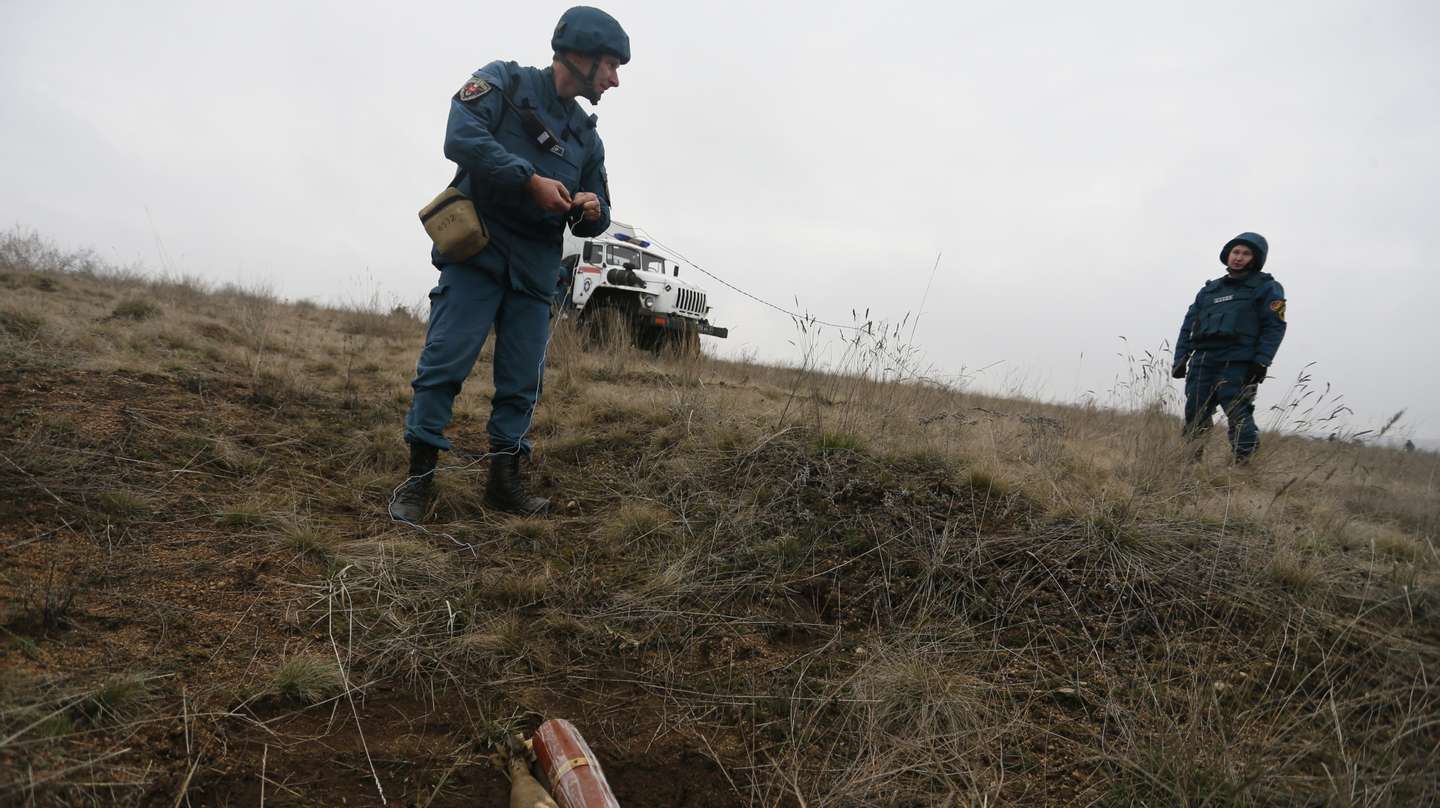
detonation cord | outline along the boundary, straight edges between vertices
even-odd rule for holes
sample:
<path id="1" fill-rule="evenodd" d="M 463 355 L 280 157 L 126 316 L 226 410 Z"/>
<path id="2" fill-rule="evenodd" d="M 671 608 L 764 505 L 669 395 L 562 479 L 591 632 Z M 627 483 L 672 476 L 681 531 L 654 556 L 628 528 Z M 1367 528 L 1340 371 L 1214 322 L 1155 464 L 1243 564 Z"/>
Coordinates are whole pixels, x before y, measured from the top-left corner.
<path id="1" fill-rule="evenodd" d="M 663 250 L 672 254 L 685 263 L 728 288 L 754 301 L 788 316 L 797 322 L 806 325 L 818 325 L 867 335 L 874 339 L 873 331 L 865 326 L 845 325 L 822 320 L 812 315 L 798 313 L 772 303 L 738 287 L 706 269 L 687 257 L 682 253 L 657 239 L 646 229 L 637 227 L 636 230 L 643 233 L 646 239 Z M 881 348 L 880 352 L 894 362 L 896 366 L 918 379 L 930 382 L 939 382 L 916 369 L 905 357 L 893 351 Z M 981 371 L 1000 363 L 996 362 L 986 366 Z M 929 289 L 927 285 L 926 296 L 928 297 Z M 912 327 L 912 340 L 915 331 Z"/>
<path id="2" fill-rule="evenodd" d="M 754 301 L 802 322 L 857 332 L 864 331 L 862 327 L 851 325 L 845 325 L 821 320 L 811 315 L 798 313 L 772 303 L 734 285 L 704 268 L 677 250 L 660 241 L 644 228 L 635 228 L 639 231 L 643 232 L 647 240 L 664 250 L 669 252 L 694 268 L 728 288 Z"/>

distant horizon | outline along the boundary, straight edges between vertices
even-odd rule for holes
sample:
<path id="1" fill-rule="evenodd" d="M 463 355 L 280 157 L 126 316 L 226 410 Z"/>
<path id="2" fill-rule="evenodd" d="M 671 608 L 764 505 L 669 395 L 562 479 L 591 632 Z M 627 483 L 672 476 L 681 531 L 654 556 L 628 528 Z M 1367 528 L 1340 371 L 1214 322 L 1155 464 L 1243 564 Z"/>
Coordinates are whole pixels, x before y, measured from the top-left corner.
<path id="1" fill-rule="evenodd" d="M 426 315 L 424 299 L 407 301 L 394 296 L 381 304 L 378 289 L 372 290 L 370 301 L 338 293 L 325 297 L 293 294 L 277 286 L 269 277 L 220 279 L 204 277 L 173 266 L 157 267 L 144 261 L 118 262 L 104 256 L 92 246 L 65 245 L 35 229 L 16 224 L 7 231 L 0 231 L 0 237 L 24 236 L 37 238 L 44 244 L 72 257 L 91 253 L 102 263 L 101 271 L 136 272 L 154 281 L 179 280 L 203 284 L 212 292 L 231 286 L 244 290 L 263 289 L 289 305 L 306 302 L 339 308 L 376 304 L 382 307 L 403 306 L 423 319 Z M 1100 395 L 1081 395 L 1068 399 L 1024 388 L 1023 384 L 993 380 L 983 373 L 990 370 L 1016 371 L 1023 374 L 1024 369 L 1004 362 L 975 374 L 960 373 L 950 374 L 943 381 L 962 390 L 1004 399 L 1062 406 L 1083 407 L 1090 401 L 1101 407 L 1118 411 L 1133 409 Z M 1369 426 L 1337 418 L 1348 436 L 1362 431 L 1365 444 L 1403 447 L 1405 440 L 1414 440 L 1418 449 L 1440 451 L 1440 436 L 1416 436 L 1406 418 L 1402 416 L 1385 436 L 1372 435 L 1397 412 L 1406 408 L 1400 407 L 1378 417 Z M 724 351 L 724 341 L 706 338 L 704 342 L 717 358 L 735 361 L 754 361 L 767 366 L 794 368 L 801 364 L 803 358 L 793 355 L 746 356 L 736 351 Z M 1256 410 L 1261 430 L 1324 441 L 1330 433 L 1318 430 L 1271 429 L 1268 406 Z M 1171 389 L 1172 398 L 1166 406 L 1173 416 L 1179 417 L 1182 400 L 1181 382 L 1175 380 Z M 1267 384 L 1272 389 L 1277 387 L 1278 380 L 1273 378 Z M 1223 416 L 1217 413 L 1217 422 L 1223 422 Z M 837 346 L 833 336 L 829 348 Z M 919 344 L 920 353 L 924 357 L 924 346 Z"/>

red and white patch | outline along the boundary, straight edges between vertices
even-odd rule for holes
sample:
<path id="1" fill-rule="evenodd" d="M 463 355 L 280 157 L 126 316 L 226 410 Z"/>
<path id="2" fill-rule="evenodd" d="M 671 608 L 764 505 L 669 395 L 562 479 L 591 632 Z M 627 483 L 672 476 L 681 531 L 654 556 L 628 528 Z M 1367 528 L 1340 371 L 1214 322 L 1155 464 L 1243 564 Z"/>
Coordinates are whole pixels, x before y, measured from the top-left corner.
<path id="1" fill-rule="evenodd" d="M 470 101 L 483 96 L 492 89 L 492 85 L 484 79 L 472 75 L 462 87 L 457 95 L 460 101 Z"/>

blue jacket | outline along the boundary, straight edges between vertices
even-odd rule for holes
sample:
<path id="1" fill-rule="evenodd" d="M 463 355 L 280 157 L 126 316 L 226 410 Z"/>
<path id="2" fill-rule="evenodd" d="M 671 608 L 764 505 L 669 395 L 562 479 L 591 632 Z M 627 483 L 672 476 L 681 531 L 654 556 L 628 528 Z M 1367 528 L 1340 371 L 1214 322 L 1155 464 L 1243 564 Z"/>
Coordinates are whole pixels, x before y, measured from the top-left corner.
<path id="1" fill-rule="evenodd" d="M 552 68 L 522 67 L 515 63 L 495 61 L 475 72 L 471 80 L 452 98 L 443 153 L 466 172 L 456 187 L 471 198 L 490 230 L 491 244 L 464 264 L 507 277 L 512 289 L 549 301 L 556 287 L 565 217 L 542 211 L 525 188 L 533 174 L 561 181 L 572 195 L 586 190 L 599 196 L 602 214 L 598 221 L 576 223 L 571 231 L 580 236 L 598 236 L 610 223 L 610 198 L 604 163 L 604 145 L 595 127 L 595 117 L 585 115 L 574 100 L 562 100 L 556 93 Z M 526 131 L 524 111 L 531 109 L 556 140 L 554 149 L 543 148 Z M 451 263 L 432 249 L 432 262 L 438 267 Z"/>
<path id="2" fill-rule="evenodd" d="M 1228 275 L 1208 282 L 1199 292 L 1185 315 L 1175 347 L 1175 364 L 1189 361 L 1193 354 L 1200 363 L 1247 362 L 1270 366 L 1286 332 L 1284 289 L 1269 273 L 1251 271 L 1237 278 Z"/>

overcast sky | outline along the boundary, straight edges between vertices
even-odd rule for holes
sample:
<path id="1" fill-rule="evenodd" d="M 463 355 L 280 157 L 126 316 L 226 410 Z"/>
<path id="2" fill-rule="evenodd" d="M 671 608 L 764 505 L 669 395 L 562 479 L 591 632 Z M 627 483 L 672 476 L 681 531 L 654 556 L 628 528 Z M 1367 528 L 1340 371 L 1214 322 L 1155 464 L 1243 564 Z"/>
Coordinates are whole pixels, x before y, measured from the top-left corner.
<path id="1" fill-rule="evenodd" d="M 925 308 L 914 340 L 939 372 L 953 374 L 989 366 L 973 384 L 1067 401 L 1106 393 L 1127 370 L 1119 355 L 1172 343 L 1185 308 L 1206 279 L 1220 275 L 1219 247 L 1240 230 L 1259 230 L 1272 243 L 1268 269 L 1287 287 L 1289 331 L 1260 403 L 1274 404 L 1303 367 L 1344 394 L 1363 428 L 1406 407 L 1414 435 L 1440 438 L 1439 283 L 1440 5 L 1426 2 L 770 3 L 613 2 L 605 6 L 630 32 L 634 57 L 598 109 L 617 218 L 640 225 L 702 266 L 760 297 L 846 323 L 853 307 L 892 321 Z M 435 279 L 416 212 L 453 174 L 441 151 L 449 99 L 472 70 L 496 58 L 546 65 L 549 35 L 566 3 L 168 2 L 119 3 L 1 0 L 0 17 L 0 227 L 31 228 L 65 246 L 92 247 L 111 260 L 166 266 L 219 282 L 267 283 L 286 297 L 419 302 Z M 717 350 L 795 362 L 790 320 L 709 282 L 714 321 L 732 330 Z M 927 299 L 925 293 L 937 253 L 944 253 Z"/>

